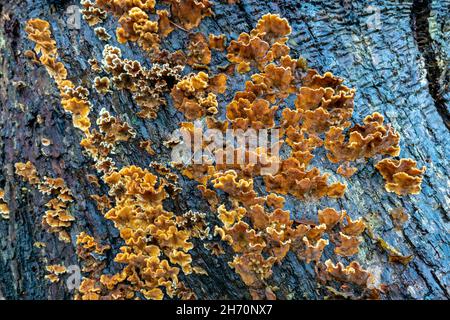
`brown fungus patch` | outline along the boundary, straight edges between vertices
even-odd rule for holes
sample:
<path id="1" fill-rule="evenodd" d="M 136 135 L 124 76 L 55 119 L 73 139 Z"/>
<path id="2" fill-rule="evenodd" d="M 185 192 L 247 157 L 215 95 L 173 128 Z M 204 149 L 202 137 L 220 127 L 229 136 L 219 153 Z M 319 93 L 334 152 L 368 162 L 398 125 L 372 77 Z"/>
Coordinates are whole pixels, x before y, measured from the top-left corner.
<path id="1" fill-rule="evenodd" d="M 209 34 L 208 38 L 209 42 L 209 48 L 212 49 L 219 51 L 224 51 L 226 48 L 226 35 L 224 34 L 219 35 Z"/>
<path id="2" fill-rule="evenodd" d="M 163 0 L 170 5 L 171 13 L 173 18 L 184 28 L 188 30 L 198 27 L 202 19 L 205 17 L 213 15 L 212 6 L 213 4 L 208 0 Z"/>
<path id="3" fill-rule="evenodd" d="M 203 65 L 209 65 L 211 61 L 211 52 L 206 38 L 203 33 L 196 33 L 191 35 L 189 43 L 187 47 L 188 51 L 187 59 L 187 63 L 192 66 Z"/>
<path id="4" fill-rule="evenodd" d="M 197 74 L 190 74 L 177 83 L 173 88 L 171 92 L 175 107 L 184 114 L 185 117 L 189 120 L 197 119 L 207 115 L 213 115 L 218 113 L 218 103 L 216 94 L 224 93 L 226 89 L 226 81 L 227 77 L 223 74 L 219 74 L 211 78 L 205 72 L 200 72 Z"/>
<path id="5" fill-rule="evenodd" d="M 0 216 L 4 219 L 9 219 L 9 217 L 10 211 L 7 203 L 5 197 L 5 190 L 0 188 Z"/>
<path id="6" fill-rule="evenodd" d="M 418 169 L 416 161 L 409 159 L 402 159 L 398 160 L 390 159 L 384 159 L 377 163 L 375 167 L 381 174 L 385 180 L 385 189 L 389 192 L 395 192 L 397 195 L 402 196 L 409 194 L 418 194 L 421 190 L 421 184 L 423 179 L 423 175 L 426 169 L 425 167 Z"/>
<path id="7" fill-rule="evenodd" d="M 363 125 L 357 124 L 349 129 L 348 139 L 344 133 L 344 128 L 340 127 L 333 127 L 326 133 L 325 144 L 325 148 L 329 151 L 328 156 L 329 160 L 334 163 L 348 161 L 354 161 L 363 158 L 371 158 L 378 154 L 385 155 L 397 156 L 400 151 L 399 143 L 400 137 L 398 133 L 389 125 L 383 125 L 384 118 L 380 113 L 375 113 L 364 118 Z"/>

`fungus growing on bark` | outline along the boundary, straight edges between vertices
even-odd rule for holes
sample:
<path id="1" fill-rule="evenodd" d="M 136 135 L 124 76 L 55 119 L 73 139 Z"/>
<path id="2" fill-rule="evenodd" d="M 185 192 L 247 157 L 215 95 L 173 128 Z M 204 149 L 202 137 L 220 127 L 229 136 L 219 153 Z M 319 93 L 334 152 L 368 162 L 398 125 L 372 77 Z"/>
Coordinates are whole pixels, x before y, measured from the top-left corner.
<path id="1" fill-rule="evenodd" d="M 99 117 L 96 122 L 101 132 L 104 136 L 105 142 L 110 142 L 114 143 L 120 141 L 127 141 L 130 139 L 135 137 L 136 132 L 127 122 L 123 122 L 118 119 L 110 114 L 107 110 L 103 108 L 99 113 Z"/>
<path id="2" fill-rule="evenodd" d="M 96 77 L 94 80 L 94 86 L 97 92 L 103 94 L 110 92 L 110 79 L 106 77 Z"/>
<path id="3" fill-rule="evenodd" d="M 111 35 L 107 32 L 105 28 L 101 27 L 98 27 L 94 29 L 94 31 L 97 36 L 100 40 L 107 41 L 111 39 Z"/>
<path id="4" fill-rule="evenodd" d="M 103 214 L 108 210 L 111 208 L 111 202 L 108 196 L 104 195 L 103 196 L 95 195 L 91 195 L 91 198 L 95 200 L 97 205 L 98 210 Z"/>
<path id="5" fill-rule="evenodd" d="M 152 142 L 149 140 L 144 140 L 146 141 L 142 141 L 139 143 L 139 147 L 146 151 L 149 155 L 155 155 L 155 152 L 152 147 Z"/>
<path id="6" fill-rule="evenodd" d="M 284 206 L 286 200 L 285 198 L 274 193 L 271 193 L 266 196 L 266 202 L 267 206 L 272 207 L 276 209 L 282 209 Z"/>
<path id="7" fill-rule="evenodd" d="M 197 186 L 197 188 L 201 193 L 208 203 L 213 211 L 215 211 L 220 201 L 218 197 L 216 192 L 212 189 L 208 188 L 204 185 L 201 185 L 201 184 Z"/>
<path id="8" fill-rule="evenodd" d="M 159 50 L 160 37 L 158 31 L 158 21 L 151 21 L 147 13 L 138 7 L 133 7 L 125 14 L 120 17 L 119 24 L 122 26 L 116 30 L 117 39 L 119 43 L 136 42 L 145 50 L 150 51 L 150 52 Z"/>
<path id="9" fill-rule="evenodd" d="M 326 134 L 325 143 L 325 147 L 329 152 L 327 155 L 330 161 L 334 163 L 348 161 L 354 161 L 363 158 L 371 158 L 378 154 L 385 155 L 397 156 L 400 151 L 399 143 L 400 137 L 398 133 L 389 125 L 383 125 L 384 118 L 380 113 L 375 113 L 364 118 L 363 125 L 356 125 L 349 129 L 348 141 L 344 133 L 344 128 L 340 127 L 331 127 Z"/>
<path id="10" fill-rule="evenodd" d="M 327 174 L 321 175 L 320 170 L 314 166 L 311 170 L 306 169 L 307 163 L 303 163 L 294 157 L 281 161 L 281 166 L 277 174 L 264 176 L 264 179 L 267 191 L 283 194 L 291 194 L 298 198 L 303 199 L 310 197 L 319 198 L 326 196 L 337 198 L 338 197 L 342 197 L 345 191 L 346 187 L 343 183 L 337 182 L 330 184 L 327 182 L 329 175 Z"/>
<path id="11" fill-rule="evenodd" d="M 55 196 L 44 205 L 49 209 L 46 210 L 42 219 L 42 224 L 45 229 L 52 233 L 57 233 L 60 240 L 69 243 L 71 240 L 67 230 L 75 219 L 67 207 L 69 203 L 73 201 L 72 193 L 67 187 L 63 179 L 57 177 L 56 179 L 45 177 L 38 187 L 41 193 Z"/>
<path id="12" fill-rule="evenodd" d="M 203 33 L 196 33 L 192 35 L 191 34 L 189 43 L 187 47 L 188 51 L 187 59 L 187 63 L 192 66 L 202 65 L 206 65 L 210 64 L 211 60 L 211 52 L 208 45 L 207 39 Z"/>
<path id="13" fill-rule="evenodd" d="M 241 98 L 233 101 L 227 106 L 227 117 L 231 122 L 234 129 L 246 129 L 250 128 L 257 129 L 272 128 L 275 124 L 274 119 L 275 113 L 279 107 L 276 106 L 270 107 L 269 102 L 263 99 L 257 99 L 252 102 L 246 99 Z"/>
<path id="14" fill-rule="evenodd" d="M 88 0 L 82 0 L 81 3 L 82 7 L 81 11 L 83 19 L 91 26 L 94 26 L 104 21 L 107 17 L 107 13 L 103 10 L 98 7 L 92 2 Z"/>
<path id="15" fill-rule="evenodd" d="M 49 280 L 50 282 L 54 283 L 59 282 L 59 275 L 66 273 L 67 271 L 66 267 L 64 265 L 57 264 L 53 265 L 48 265 L 45 267 L 47 272 L 50 274 L 45 275 L 45 278 Z"/>
<path id="16" fill-rule="evenodd" d="M 170 91 L 175 83 L 181 79 L 180 74 L 183 69 L 182 65 L 174 65 L 154 63 L 150 69 L 141 66 L 139 62 L 134 60 L 122 59 L 122 54 L 119 48 L 108 45 L 106 45 L 103 54 L 103 59 L 102 63 L 105 70 L 113 76 L 111 80 L 116 88 L 122 90 L 127 90 L 132 93 L 134 99 L 141 109 L 138 115 L 143 118 L 156 118 L 159 107 L 166 104 L 166 100 L 164 95 Z"/>
<path id="17" fill-rule="evenodd" d="M 426 169 L 425 167 L 418 169 L 416 161 L 409 159 L 402 159 L 398 160 L 390 159 L 384 159 L 377 163 L 375 167 L 381 174 L 386 181 L 385 188 L 388 192 L 395 192 L 397 195 L 402 196 L 409 194 L 418 194 L 421 190 L 421 184 L 423 179 L 423 175 Z"/>
<path id="18" fill-rule="evenodd" d="M 409 216 L 405 209 L 401 207 L 391 209 L 389 213 L 392 219 L 394 225 L 397 230 L 400 230 L 403 226 L 409 219 Z"/>
<path id="19" fill-rule="evenodd" d="M 35 167 L 29 160 L 25 163 L 19 162 L 14 165 L 15 167 L 15 173 L 21 177 L 25 181 L 31 184 L 31 185 L 35 185 L 39 183 L 40 181 L 37 175 L 37 172 Z"/>
<path id="20" fill-rule="evenodd" d="M 234 262 L 229 263 L 231 267 L 235 269 L 236 271 L 241 277 L 244 283 L 248 286 L 252 287 L 256 287 L 260 284 L 257 284 L 268 278 L 272 275 L 272 267 L 275 262 L 274 258 L 265 259 L 261 254 L 257 253 L 250 252 L 245 254 L 241 256 L 236 256 L 233 261 Z"/>
<path id="21" fill-rule="evenodd" d="M 353 113 L 355 90 L 350 89 L 342 85 L 342 79 L 335 77 L 329 72 L 321 76 L 314 70 L 309 70 L 307 74 L 302 81 L 302 86 L 300 89 L 295 102 L 296 108 L 302 113 L 303 121 L 302 128 L 311 133 L 323 133 L 329 130 L 333 126 L 344 128 L 350 126 L 350 119 Z"/>
<path id="22" fill-rule="evenodd" d="M 170 5 L 172 16 L 181 26 L 189 30 L 199 26 L 201 20 L 205 17 L 213 15 L 212 6 L 213 4 L 208 0 L 163 0 Z"/>
<path id="23" fill-rule="evenodd" d="M 161 287 L 165 288 L 167 294 L 171 297 L 175 294 L 175 289 L 179 286 L 178 276 L 179 268 L 170 266 L 168 261 L 159 256 L 163 253 L 173 263 L 179 265 L 186 274 L 193 272 L 190 265 L 191 257 L 187 252 L 194 246 L 187 240 L 194 236 L 203 237 L 206 231 L 203 220 L 196 214 L 191 214 L 178 218 L 171 212 L 164 210 L 162 203 L 168 196 L 164 189 L 164 183 L 161 179 L 159 185 L 157 177 L 148 171 L 135 166 L 131 166 L 110 173 L 104 179 L 111 189 L 110 193 L 114 196 L 116 206 L 106 213 L 105 217 L 113 221 L 125 243 L 120 253 L 116 255 L 115 261 L 125 265 L 124 272 L 134 276 L 122 278 L 121 273 L 110 276 L 103 276 L 103 285 L 107 285 L 111 289 L 121 285 L 128 285 L 132 297 L 135 292 L 142 292 L 146 298 L 160 299 L 164 296 Z M 120 189 L 124 191 L 113 191 Z"/>
<path id="24" fill-rule="evenodd" d="M 357 171 L 358 170 L 356 167 L 352 167 L 348 165 L 348 163 L 344 164 L 341 164 L 338 168 L 336 172 L 342 176 L 348 178 L 349 178 L 354 175 Z"/>
<path id="25" fill-rule="evenodd" d="M 10 211 L 7 203 L 5 200 L 5 192 L 4 190 L 0 188 L 0 214 L 3 219 L 9 219 L 9 217 Z"/>
<path id="26" fill-rule="evenodd" d="M 205 163 L 201 164 L 192 164 L 188 166 L 184 169 L 182 170 L 182 174 L 190 179 L 194 180 L 204 185 L 206 185 L 209 180 L 213 175 L 215 172 L 215 168 L 211 163 L 207 161 L 202 161 Z"/>
<path id="27" fill-rule="evenodd" d="M 354 255 L 359 252 L 359 247 L 358 247 L 361 241 L 358 237 L 354 236 L 349 236 L 341 232 L 339 234 L 339 243 L 340 244 L 335 247 L 335 253 L 341 256 L 346 256 L 346 257 Z"/>
<path id="28" fill-rule="evenodd" d="M 215 234 L 220 235 L 222 239 L 228 242 L 232 247 L 234 251 L 238 253 L 254 251 L 261 251 L 266 245 L 261 235 L 259 234 L 246 223 L 240 220 L 231 227 L 227 228 L 222 228 L 216 227 Z"/>
<path id="29" fill-rule="evenodd" d="M 95 59 L 89 59 L 88 62 L 90 66 L 92 71 L 96 73 L 100 73 L 102 70 L 100 63 Z"/>
<path id="30" fill-rule="evenodd" d="M 247 211 L 243 208 L 237 208 L 233 210 L 227 210 L 225 206 L 225 205 L 222 204 L 218 209 L 218 216 L 226 228 L 230 227 L 241 220 L 245 215 Z"/>
<path id="31" fill-rule="evenodd" d="M 41 138 L 41 144 L 45 147 L 47 147 L 51 145 L 52 143 L 52 141 L 50 139 L 46 138 Z"/>
<path id="32" fill-rule="evenodd" d="M 27 23 L 25 30 L 28 34 L 29 39 L 36 43 L 35 49 L 34 49 L 37 54 L 41 54 L 45 56 L 49 56 L 56 55 L 56 42 L 52 38 L 50 28 L 50 24 L 46 21 L 39 19 L 30 19 Z"/>
<path id="33" fill-rule="evenodd" d="M 334 280 L 345 283 L 352 283 L 362 287 L 369 287 L 372 277 L 372 276 L 368 271 L 363 269 L 358 262 L 354 261 L 350 262 L 349 266 L 344 266 L 340 261 L 336 265 L 330 260 L 325 261 L 326 271 L 329 277 Z"/>
<path id="34" fill-rule="evenodd" d="M 88 91 L 82 87 L 76 87 L 71 81 L 67 80 L 67 70 L 61 62 L 57 62 L 58 57 L 56 43 L 52 38 L 49 23 L 43 20 L 37 19 L 28 20 L 25 30 L 28 34 L 28 38 L 35 43 L 35 51 L 40 54 L 39 61 L 45 66 L 47 71 L 57 84 L 61 94 L 61 102 L 64 109 L 72 114 L 73 126 L 85 132 L 89 131 L 90 121 L 88 117 L 91 105 L 87 99 Z"/>
<path id="35" fill-rule="evenodd" d="M 191 210 L 181 215 L 176 217 L 176 221 L 177 227 L 181 230 L 186 230 L 190 231 L 192 238 L 198 238 L 202 240 L 206 239 L 209 234 L 209 228 L 208 224 L 209 224 L 206 220 L 206 213 L 195 212 Z"/>
<path id="36" fill-rule="evenodd" d="M 251 32 L 242 34 L 229 45 L 227 58 L 238 65 L 238 71 L 247 72 L 254 66 L 260 70 L 245 85 L 245 90 L 237 93 L 228 106 L 224 122 L 210 116 L 218 112 L 217 94 L 225 93 L 227 76 L 223 73 L 212 77 L 203 72 L 180 78 L 185 61 L 194 66 L 211 63 L 211 49 L 224 50 L 225 36 L 209 35 L 209 46 L 203 34 L 195 34 L 189 47 L 189 57 L 159 49 L 160 39 L 171 33 L 174 27 L 190 29 L 197 26 L 203 17 L 212 14 L 209 0 L 166 0 L 171 8 L 171 15 L 165 10 L 157 10 L 158 20 L 152 22 L 150 13 L 155 13 L 155 0 L 124 1 L 96 0 L 95 5 L 87 0 L 83 3 L 88 21 L 93 24 L 100 22 L 106 10 L 119 17 L 118 40 L 138 42 L 143 48 L 152 52 L 152 66 L 149 70 L 136 61 L 122 58 L 120 49 L 107 45 L 103 53 L 102 67 L 110 76 L 115 88 L 129 91 L 141 109 L 139 116 L 155 119 L 159 105 L 165 105 L 165 95 L 171 92 L 175 107 L 190 120 L 206 117 L 207 127 L 225 131 L 230 124 L 235 129 L 279 128 L 292 152 L 287 159 L 280 159 L 262 147 L 253 152 L 258 160 L 278 161 L 282 165 L 279 171 L 262 179 L 267 191 L 273 192 L 264 197 L 258 195 L 262 164 L 216 164 L 209 162 L 183 167 L 182 174 L 200 183 L 197 187 L 218 216 L 223 226 L 216 226 L 215 233 L 228 243 L 236 255 L 230 264 L 249 287 L 253 298 L 275 298 L 274 289 L 265 282 L 271 275 L 273 265 L 282 261 L 290 249 L 301 259 L 319 265 L 324 248 L 331 242 L 337 255 L 348 256 L 358 253 L 359 237 L 366 227 L 361 218 L 354 221 L 344 212 L 329 208 L 319 211 L 319 224 L 293 221 L 290 211 L 283 210 L 285 198 L 276 194 L 291 194 L 300 199 L 342 196 L 345 190 L 343 183 L 327 183 L 328 174 L 321 175 L 319 168 L 309 167 L 314 150 L 322 145 L 321 134 L 326 133 L 325 146 L 332 162 L 346 162 L 337 171 L 346 177 L 354 173 L 347 162 L 382 154 L 396 155 L 399 151 L 399 136 L 391 127 L 383 124 L 383 117 L 376 113 L 365 118 L 363 125 L 356 125 L 350 129 L 348 141 L 344 135 L 353 111 L 354 91 L 342 85 L 343 80 L 327 72 L 322 75 L 313 70 L 306 70 L 305 60 L 291 58 L 286 44 L 291 30 L 287 20 L 272 14 L 264 15 Z M 111 200 L 108 196 L 92 195 L 98 207 L 119 231 L 124 244 L 113 260 L 124 267 L 116 274 L 104 274 L 104 253 L 110 246 L 102 246 L 84 232 L 77 237 L 78 254 L 89 277 L 84 279 L 79 291 L 81 299 L 129 299 L 133 298 L 162 299 L 166 295 L 170 297 L 192 298 L 194 294 L 178 278 L 180 270 L 187 274 L 204 272 L 191 263 L 192 238 L 211 239 L 205 214 L 192 211 L 177 216 L 164 208 L 164 201 L 179 189 L 171 182 L 177 182 L 178 176 L 156 162 L 149 165 L 158 176 L 143 168 L 128 166 L 118 170 L 109 155 L 114 152 L 114 143 L 134 138 L 136 133 L 129 125 L 102 109 L 96 123 L 99 128 L 90 130 L 88 91 L 67 80 L 67 71 L 57 59 L 56 46 L 46 21 L 34 20 L 26 26 L 30 39 L 35 42 L 40 61 L 59 85 L 64 109 L 74 114 L 74 125 L 84 130 L 85 136 L 81 144 L 94 160 L 96 169 L 102 173 L 114 206 L 110 208 Z M 37 176 L 35 182 L 43 193 L 55 195 L 44 218 L 46 224 L 65 239 L 70 240 L 67 230 L 73 218 L 66 205 L 73 199 L 63 180 L 47 179 L 41 184 Z M 369 273 L 353 261 L 348 267 L 326 261 L 327 279 L 368 286 Z M 294 110 L 284 108 L 280 123 L 276 123 L 276 111 L 291 94 L 297 94 Z M 228 194 L 232 207 L 228 210 L 214 190 L 207 187 L 208 183 Z M 33 169 L 24 165 L 15 171 L 32 183 Z M 208 242 L 203 245 L 218 255 L 225 252 L 218 242 Z M 149 141 L 141 141 L 140 147 L 153 154 Z M 97 77 L 99 91 L 107 91 L 109 87 Z M 183 123 L 182 128 L 193 133 L 194 125 Z M 90 63 L 95 73 L 102 70 L 94 60 Z M 181 26 L 171 22 L 173 17 Z M 330 240 L 323 238 L 327 232 Z M 239 152 L 235 148 L 226 151 Z"/>
<path id="37" fill-rule="evenodd" d="M 133 8 L 136 7 L 145 11 L 150 11 L 154 9 L 156 2 L 155 0 L 115 0 L 96 0 L 95 5 L 96 6 L 104 10 L 112 13 L 116 16 L 120 16 L 128 11 Z"/>
<path id="38" fill-rule="evenodd" d="M 227 57 L 229 61 L 237 64 L 237 71 L 243 73 L 250 71 L 252 65 L 257 67 L 259 70 L 263 70 L 266 64 L 289 54 L 289 47 L 285 45 L 287 38 L 291 31 L 288 21 L 274 14 L 267 14 L 258 21 L 257 27 L 249 33 L 241 33 L 237 40 L 232 40 L 227 50 Z"/>
<path id="39" fill-rule="evenodd" d="M 96 122 L 98 126 L 99 130 L 95 129 L 86 134 L 85 138 L 81 140 L 80 144 L 96 161 L 95 165 L 98 171 L 103 172 L 108 172 L 114 169 L 115 163 L 110 158 L 106 157 L 115 150 L 115 143 L 122 141 L 127 141 L 135 137 L 136 133 L 134 129 L 126 122 L 124 122 L 113 116 L 104 108 L 99 112 L 99 117 Z"/>
<path id="40" fill-rule="evenodd" d="M 226 77 L 223 73 L 210 78 L 205 72 L 200 72 L 197 74 L 190 74 L 176 84 L 173 88 L 171 92 L 175 107 L 184 114 L 188 120 L 198 119 L 206 115 L 212 115 L 218 113 L 218 104 L 216 94 L 224 93 L 226 88 Z"/>
<path id="41" fill-rule="evenodd" d="M 250 71 L 252 64 L 261 70 L 265 65 L 273 60 L 272 56 L 269 54 L 270 45 L 258 37 L 249 35 L 248 33 L 242 33 L 237 40 L 232 40 L 227 49 L 227 57 L 230 62 L 237 64 L 237 72 L 244 73 Z"/>
<path id="42" fill-rule="evenodd" d="M 318 211 L 318 219 L 320 224 L 325 224 L 328 231 L 332 230 L 334 226 L 336 226 L 342 219 L 345 215 L 345 211 L 341 211 L 339 212 L 332 208 L 326 208 Z"/>
<path id="43" fill-rule="evenodd" d="M 292 31 L 287 19 L 283 18 L 276 14 L 268 13 L 260 18 L 255 28 L 251 32 L 251 36 L 256 36 L 271 44 L 278 42 L 283 43 L 289 39 L 287 37 Z"/>
<path id="44" fill-rule="evenodd" d="M 303 241 L 305 246 L 302 250 L 297 250 L 296 252 L 299 259 L 303 260 L 307 263 L 314 261 L 316 262 L 319 261 L 325 248 L 329 243 L 329 241 L 324 239 L 320 239 L 313 244 L 310 243 L 307 237 L 303 237 Z"/>
<path id="45" fill-rule="evenodd" d="M 70 242 L 70 237 L 66 229 L 71 226 L 71 222 L 75 220 L 67 208 L 68 203 L 73 201 L 72 193 L 67 187 L 63 179 L 61 178 L 50 178 L 46 177 L 41 181 L 37 175 L 36 167 L 29 161 L 26 163 L 15 163 L 16 174 L 22 177 L 24 180 L 32 185 L 37 185 L 39 191 L 45 195 L 52 195 L 55 197 L 44 205 L 48 208 L 42 218 L 42 224 L 49 232 L 58 234 L 60 240 L 67 243 Z"/>
<path id="46" fill-rule="evenodd" d="M 364 231 L 366 227 L 366 225 L 362 218 L 356 219 L 357 220 L 352 220 L 344 210 L 343 217 L 344 219 L 340 220 L 341 228 L 342 232 L 347 235 L 350 236 L 357 236 L 361 235 Z"/>
<path id="47" fill-rule="evenodd" d="M 174 29 L 171 22 L 169 18 L 169 12 L 166 10 L 157 10 L 157 14 L 159 18 L 158 21 L 158 26 L 159 32 L 162 37 L 167 37 Z"/>
<path id="48" fill-rule="evenodd" d="M 212 49 L 219 51 L 224 51 L 226 48 L 226 35 L 224 34 L 219 35 L 209 34 L 208 38 L 209 40 L 209 48 Z"/>
<path id="49" fill-rule="evenodd" d="M 218 256 L 225 254 L 225 251 L 219 242 L 207 242 L 203 244 L 204 248 L 210 251 L 213 255 Z"/>
<path id="50" fill-rule="evenodd" d="M 250 206 L 256 204 L 265 202 L 263 198 L 258 198 L 257 194 L 254 190 L 253 185 L 253 179 L 249 179 L 239 178 L 235 170 L 229 170 L 224 172 L 219 172 L 214 175 L 214 179 L 212 181 L 214 188 L 221 190 L 227 193 L 231 198 L 241 202 L 246 206 Z"/>

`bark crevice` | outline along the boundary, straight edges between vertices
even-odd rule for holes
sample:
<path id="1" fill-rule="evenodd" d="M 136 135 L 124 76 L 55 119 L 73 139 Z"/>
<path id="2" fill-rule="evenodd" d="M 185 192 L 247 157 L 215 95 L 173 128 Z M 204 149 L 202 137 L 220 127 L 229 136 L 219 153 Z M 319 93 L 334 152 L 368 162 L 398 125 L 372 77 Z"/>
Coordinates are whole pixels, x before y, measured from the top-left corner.
<path id="1" fill-rule="evenodd" d="M 414 36 L 419 50 L 425 61 L 425 66 L 430 93 L 435 103 L 436 108 L 443 120 L 448 130 L 450 130 L 450 111 L 446 108 L 445 101 L 443 96 L 445 87 L 442 82 L 444 70 L 439 67 L 439 62 L 433 45 L 433 41 L 430 30 L 430 25 L 429 21 L 431 14 L 431 0 L 414 0 L 411 10 L 411 19 Z"/>

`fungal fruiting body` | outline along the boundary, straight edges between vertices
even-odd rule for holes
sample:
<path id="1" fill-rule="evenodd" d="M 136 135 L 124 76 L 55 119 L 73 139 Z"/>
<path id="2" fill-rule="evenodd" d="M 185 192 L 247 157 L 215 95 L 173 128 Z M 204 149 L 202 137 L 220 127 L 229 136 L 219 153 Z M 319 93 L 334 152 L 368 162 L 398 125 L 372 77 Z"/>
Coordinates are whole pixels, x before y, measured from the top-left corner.
<path id="1" fill-rule="evenodd" d="M 398 160 L 390 159 L 384 159 L 379 162 L 375 166 L 386 181 L 385 187 L 388 192 L 394 192 L 401 196 L 409 194 L 418 194 L 421 190 L 421 184 L 423 179 L 423 175 L 425 171 L 425 167 L 421 168 L 422 169 L 417 168 L 417 162 L 411 159 L 402 159 Z"/>

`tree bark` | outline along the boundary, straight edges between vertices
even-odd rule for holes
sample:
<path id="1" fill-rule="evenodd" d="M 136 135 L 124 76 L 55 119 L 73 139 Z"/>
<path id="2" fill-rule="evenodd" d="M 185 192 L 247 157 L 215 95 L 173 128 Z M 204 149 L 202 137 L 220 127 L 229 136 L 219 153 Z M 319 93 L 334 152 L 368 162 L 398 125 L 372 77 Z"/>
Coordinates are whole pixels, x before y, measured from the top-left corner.
<path id="1" fill-rule="evenodd" d="M 407 265 L 389 263 L 387 253 L 379 248 L 367 234 L 356 259 L 364 266 L 379 274 L 382 283 L 388 284 L 387 299 L 448 299 L 450 295 L 450 260 L 449 139 L 450 109 L 448 83 L 450 0 L 381 1 L 241 0 L 239 4 L 229 5 L 222 1 L 214 1 L 214 17 L 204 19 L 199 28 L 202 33 L 226 34 L 230 40 L 252 29 L 260 17 L 268 12 L 277 13 L 289 20 L 293 30 L 289 43 L 292 56 L 304 56 L 311 67 L 323 72 L 328 71 L 346 79 L 345 85 L 357 89 L 353 121 L 360 122 L 366 115 L 379 111 L 401 134 L 402 157 L 411 157 L 427 167 L 420 195 L 401 197 L 385 192 L 382 178 L 373 167 L 373 160 L 358 166 L 358 173 L 348 180 L 348 188 L 344 197 L 338 200 L 325 198 L 314 202 L 307 202 L 288 197 L 288 207 L 296 219 L 316 219 L 317 210 L 329 206 L 343 209 L 355 216 L 364 216 L 373 223 L 374 231 L 403 254 L 414 254 L 414 259 Z M 117 230 L 97 209 L 90 194 L 107 194 L 106 186 L 97 191 L 87 180 L 86 175 L 95 173 L 90 160 L 80 148 L 81 132 L 72 126 L 71 118 L 60 106 L 59 92 L 43 67 L 37 67 L 23 56 L 24 51 L 33 47 L 23 30 L 27 19 L 39 17 L 50 22 L 62 61 L 69 72 L 69 79 L 90 88 L 93 77 L 89 70 L 88 60 L 95 56 L 99 61 L 105 43 L 97 38 L 92 28 L 82 21 L 80 30 L 70 30 L 67 26 L 67 7 L 79 2 L 40 0 L 15 0 L 0 4 L 0 105 L 0 187 L 5 190 L 7 203 L 11 211 L 9 219 L 0 220 L 0 299 L 72 299 L 73 293 L 61 282 L 53 285 L 45 279 L 45 265 L 61 263 L 68 265 L 78 265 L 74 242 L 77 234 L 86 231 L 114 248 L 108 255 L 109 267 L 104 272 L 118 271 L 121 267 L 111 261 L 122 243 Z M 120 166 L 135 164 L 146 168 L 151 161 L 167 163 L 170 159 L 170 151 L 161 144 L 184 118 L 172 105 L 161 109 L 155 121 L 145 121 L 136 116 L 137 108 L 128 94 L 117 91 L 103 97 L 90 90 L 95 115 L 103 107 L 127 120 L 136 130 L 140 138 L 152 140 L 156 155 L 150 156 L 139 148 L 138 140 L 118 146 L 117 161 Z M 55 234 L 46 233 L 41 226 L 44 204 L 49 200 L 14 174 L 14 163 L 29 161 L 35 164 L 40 176 L 63 177 L 76 198 L 73 211 L 76 218 L 70 230 L 72 244 L 61 243 Z M 231 250 L 219 257 L 212 256 L 199 241 L 194 241 L 193 261 L 208 272 L 210 276 L 192 275 L 182 278 L 200 299 L 233 299 L 250 298 L 248 290 L 239 277 L 227 264 L 233 257 Z M 297 260 L 290 252 L 281 265 L 274 267 L 274 274 L 269 283 L 280 288 L 276 293 L 278 299 L 322 299 L 328 292 L 318 285 L 313 267 Z M 214 214 L 189 179 L 181 177 L 182 192 L 176 201 L 168 202 L 167 209 L 179 214 L 191 210 L 205 212 L 213 222 Z M 124 57 L 141 61 L 146 65 L 150 65 L 145 53 L 134 45 L 118 45 L 114 37 L 109 42 L 122 48 Z M 395 207 L 403 207 L 411 217 L 401 231 L 396 231 L 388 212 Z M 184 31 L 177 30 L 163 42 L 169 51 L 184 48 L 188 37 Z M 227 93 L 219 99 L 223 107 L 243 85 L 242 76 L 236 76 L 228 85 Z M 336 170 L 322 155 L 315 158 L 314 164 L 326 171 Z M 112 34 L 117 26 L 116 18 L 109 17 L 103 26 Z M 227 61 L 224 55 L 214 54 L 212 65 L 225 65 Z M 41 139 L 50 137 L 53 142 L 49 147 L 42 147 Z M 38 241 L 46 243 L 46 248 L 40 249 L 32 245 Z M 326 249 L 324 259 L 334 254 Z"/>

